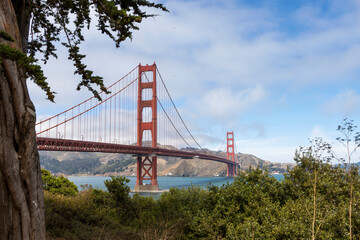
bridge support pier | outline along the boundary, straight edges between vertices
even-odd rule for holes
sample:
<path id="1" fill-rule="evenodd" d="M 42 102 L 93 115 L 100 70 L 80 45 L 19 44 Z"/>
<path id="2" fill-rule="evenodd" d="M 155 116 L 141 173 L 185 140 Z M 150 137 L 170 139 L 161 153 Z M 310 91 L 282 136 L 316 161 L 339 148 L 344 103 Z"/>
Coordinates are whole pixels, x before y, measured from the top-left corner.
<path id="1" fill-rule="evenodd" d="M 137 179 L 135 187 L 135 191 L 155 191 L 159 190 L 159 188 L 157 180 L 157 157 L 155 156 L 138 156 L 137 159 Z M 152 184 L 144 184 L 143 180 L 150 180 Z"/>
<path id="2" fill-rule="evenodd" d="M 232 164 L 227 164 L 227 176 L 235 176 L 236 174 L 236 165 Z"/>

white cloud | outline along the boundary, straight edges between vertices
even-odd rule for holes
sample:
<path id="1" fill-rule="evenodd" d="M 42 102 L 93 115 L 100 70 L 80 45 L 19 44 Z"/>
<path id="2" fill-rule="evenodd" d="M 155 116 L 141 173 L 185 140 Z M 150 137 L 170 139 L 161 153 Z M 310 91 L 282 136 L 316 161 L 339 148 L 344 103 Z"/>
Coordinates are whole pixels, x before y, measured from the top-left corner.
<path id="1" fill-rule="evenodd" d="M 197 105 L 198 110 L 202 112 L 203 115 L 208 115 L 213 118 L 228 121 L 230 121 L 239 114 L 245 112 L 256 104 L 264 100 L 267 94 L 266 90 L 260 85 L 257 86 L 237 91 L 235 89 L 225 88 L 213 89 L 208 91 L 204 93 L 203 97 Z"/>
<path id="2" fill-rule="evenodd" d="M 342 90 L 327 103 L 324 107 L 325 111 L 330 114 L 342 114 L 343 116 L 347 116 L 355 114 L 360 112 L 359 108 L 360 98 L 360 94 L 359 94 L 354 90 L 346 89 L 348 90 Z"/>
<path id="3" fill-rule="evenodd" d="M 318 137 L 324 138 L 325 134 L 324 130 L 323 129 L 320 125 L 315 125 L 312 130 L 310 134 L 310 139 L 312 139 Z"/>
<path id="4" fill-rule="evenodd" d="M 257 122 L 250 124 L 242 124 L 241 131 L 242 134 L 248 135 L 252 136 L 254 132 L 256 138 L 260 138 L 265 137 L 267 132 L 267 128 L 264 125 L 264 124 Z"/>
<path id="5" fill-rule="evenodd" d="M 278 17 L 273 15 L 267 8 L 238 7 L 234 1 L 226 4 L 218 2 L 191 1 L 191 2 L 168 1 L 166 5 L 170 9 L 170 13 L 159 12 L 160 16 L 144 20 L 140 25 L 140 31 L 134 32 L 134 40 L 123 43 L 120 49 L 115 49 L 113 43 L 97 33 L 95 29 L 91 30 L 86 36 L 89 40 L 84 45 L 83 49 L 87 55 L 86 63 L 98 74 L 104 76 L 106 82 L 110 83 L 124 74 L 140 62 L 149 64 L 156 60 L 174 97 L 183 97 L 187 95 L 194 99 L 211 89 L 208 83 L 215 83 L 221 87 L 229 86 L 236 91 L 256 85 L 271 85 L 275 83 L 287 82 L 306 87 L 312 84 L 327 84 L 331 81 L 346 81 L 343 76 L 357 68 L 357 64 L 360 60 L 360 30 L 356 27 L 359 20 L 358 8 L 333 20 L 324 19 L 316 14 L 316 9 L 304 15 L 304 10 L 299 10 L 304 17 L 298 21 L 306 21 L 306 16 L 311 15 L 311 19 L 325 21 L 325 26 L 318 31 L 304 31 L 295 36 L 288 36 L 286 32 L 277 30 L 280 24 Z M 63 52 L 61 61 L 53 62 L 53 67 L 49 65 L 47 73 L 50 79 L 57 79 L 50 83 L 56 91 L 63 94 L 58 84 L 65 86 L 77 86 L 68 79 L 73 77 L 72 63 L 66 63 L 66 54 Z M 64 84 L 63 73 L 68 73 Z M 67 97 L 58 102 L 66 101 Z M 62 73 L 55 73 L 61 69 Z"/>
<path id="6" fill-rule="evenodd" d="M 291 21 L 300 26 L 299 29 L 289 30 L 282 28 L 283 20 L 268 8 L 239 5 L 238 1 L 177 1 L 173 0 L 166 3 L 171 13 L 156 12 L 159 16 L 145 20 L 139 25 L 140 31 L 135 31 L 133 41 L 125 41 L 119 49 L 115 49 L 113 42 L 93 29 L 84 35 L 88 38 L 82 49 L 87 56 L 86 63 L 96 74 L 104 77 L 105 84 L 109 85 L 124 75 L 139 63 L 150 64 L 156 61 L 169 90 L 190 128 L 204 139 L 222 139 L 223 136 L 214 136 L 234 127 L 252 129 L 258 132 L 258 137 L 262 137 L 268 126 L 253 117 L 244 128 L 242 119 L 251 114 L 250 109 L 261 109 L 264 102 L 269 110 L 262 115 L 272 115 L 278 108 L 279 101 L 284 105 L 293 98 L 292 92 L 304 92 L 304 98 L 308 89 L 325 88 L 332 84 L 340 84 L 349 89 L 359 71 L 360 53 L 360 5 L 355 1 L 333 1 L 330 7 L 336 10 L 346 8 L 331 17 L 320 15 L 318 5 L 305 6 L 298 10 Z M 31 95 L 39 114 L 54 114 L 80 102 L 91 95 L 84 89 L 80 92 L 74 91 L 79 78 L 74 76 L 72 63 L 68 62 L 65 50 L 59 50 L 59 60 L 50 62 L 45 68 L 45 72 L 54 91 L 58 92 L 55 105 L 44 101 L 45 94 L 33 84 L 28 84 Z M 331 112 L 358 113 L 355 103 L 360 101 L 359 94 L 354 90 L 345 90 L 331 99 L 326 111 Z M 283 142 L 275 142 L 261 154 L 276 154 L 281 152 L 287 154 L 285 149 L 281 150 Z M 313 116 L 304 116 L 305 121 Z M 301 123 L 290 123 L 300 127 Z M 303 104 L 300 98 L 296 104 Z M 280 120 L 278 124 L 288 125 Z M 292 159 L 293 153 L 288 157 Z"/>
<path id="7" fill-rule="evenodd" d="M 260 140 L 240 140 L 236 141 L 237 151 L 243 153 L 252 154 L 264 160 L 276 162 L 293 162 L 293 158 L 296 150 L 300 146 L 289 144 L 289 139 L 286 137 L 277 137 L 275 138 L 271 138 Z"/>

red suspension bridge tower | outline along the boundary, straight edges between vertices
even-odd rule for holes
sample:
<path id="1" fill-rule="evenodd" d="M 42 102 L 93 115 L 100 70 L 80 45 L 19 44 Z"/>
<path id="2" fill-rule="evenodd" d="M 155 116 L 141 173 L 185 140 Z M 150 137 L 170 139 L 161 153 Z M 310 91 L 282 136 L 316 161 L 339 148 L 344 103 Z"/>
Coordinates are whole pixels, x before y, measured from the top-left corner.
<path id="1" fill-rule="evenodd" d="M 232 161 L 235 162 L 234 142 L 234 133 L 232 132 L 227 132 L 227 159 Z M 227 164 L 227 176 L 235 176 L 236 170 L 236 165 L 231 164 Z"/>
<path id="2" fill-rule="evenodd" d="M 151 147 L 156 148 L 157 146 L 157 113 L 156 72 L 156 64 L 155 64 L 148 66 L 150 65 L 143 66 L 139 64 L 138 71 L 138 102 L 137 125 L 137 145 L 142 148 L 143 142 L 143 137 L 146 130 L 151 136 Z M 159 190 L 157 179 L 157 156 L 151 155 L 137 155 L 137 179 L 135 187 L 135 191 L 150 191 Z M 143 113 L 145 108 L 151 109 L 152 116 L 151 120 L 147 119 L 143 119 Z M 149 89 L 152 90 L 152 99 L 146 99 L 144 92 Z M 148 79 L 143 73 L 152 71 L 152 78 Z M 144 180 L 150 180 L 152 184 L 148 185 L 144 185 Z"/>

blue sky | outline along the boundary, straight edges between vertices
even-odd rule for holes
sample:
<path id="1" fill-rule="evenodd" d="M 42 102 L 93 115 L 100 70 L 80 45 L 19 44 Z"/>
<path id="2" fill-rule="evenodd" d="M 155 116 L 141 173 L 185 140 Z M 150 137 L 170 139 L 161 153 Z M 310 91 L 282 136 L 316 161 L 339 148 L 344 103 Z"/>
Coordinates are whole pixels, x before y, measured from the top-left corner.
<path id="1" fill-rule="evenodd" d="M 95 73 L 104 77 L 106 84 L 110 84 L 125 74 L 140 62 L 144 64 L 156 62 L 179 109 L 195 136 L 203 146 L 214 149 L 218 149 L 227 131 L 231 130 L 235 132 L 237 151 L 252 154 L 269 161 L 292 162 L 295 150 L 300 146 L 308 145 L 308 139 L 318 136 L 335 144 L 337 151 L 343 152 L 336 144 L 337 126 L 345 116 L 354 120 L 356 125 L 360 125 L 360 2 L 355 0 L 309 1 L 304 0 L 222 1 L 178 1 L 163 1 L 171 13 L 156 12 L 160 16 L 145 20 L 139 25 L 140 31 L 135 32 L 132 41 L 125 41 L 118 50 L 109 39 L 98 34 L 94 28 L 86 33 L 87 42 L 83 44 L 82 49 L 87 56 L 86 62 Z M 44 101 L 45 94 L 30 82 L 29 89 L 37 110 L 38 119 L 53 114 L 72 106 L 90 95 L 85 89 L 79 92 L 74 91 L 79 78 L 73 75 L 73 65 L 67 61 L 66 52 L 59 47 L 59 59 L 50 61 L 44 68 L 45 72 L 54 91 L 58 93 L 55 104 Z"/>

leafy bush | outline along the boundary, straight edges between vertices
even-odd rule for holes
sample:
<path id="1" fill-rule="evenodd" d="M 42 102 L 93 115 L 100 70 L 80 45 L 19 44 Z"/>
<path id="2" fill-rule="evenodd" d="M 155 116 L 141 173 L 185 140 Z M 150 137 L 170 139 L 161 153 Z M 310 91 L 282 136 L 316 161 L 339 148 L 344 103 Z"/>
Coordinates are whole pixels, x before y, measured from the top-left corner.
<path id="1" fill-rule="evenodd" d="M 60 194 L 68 196 L 74 196 L 77 194 L 78 190 L 76 185 L 65 177 L 61 176 L 60 177 L 54 176 L 52 176 L 50 172 L 48 170 L 42 169 L 41 170 L 44 189 L 44 190 L 54 194 Z"/>
<path id="2" fill-rule="evenodd" d="M 97 201 L 98 196 L 95 189 L 81 192 L 75 196 L 66 196 L 45 192 L 44 196 L 45 200 L 45 213 L 47 234 L 50 239 L 54 238 L 65 239 L 82 239 L 86 240 L 91 239 L 139 239 L 136 233 L 133 233 L 129 227 L 124 224 L 122 220 L 117 217 L 116 209 L 110 204 L 109 206 L 108 201 L 111 202 L 111 197 L 101 190 L 96 190 L 101 192 L 103 198 L 107 198 L 104 205 Z"/>
<path id="3" fill-rule="evenodd" d="M 130 181 L 123 177 L 113 177 L 105 181 L 106 191 L 85 187 L 83 191 L 73 196 L 56 195 L 45 192 L 45 198 L 47 229 L 49 235 L 69 239 L 87 239 L 91 238 L 108 239 L 311 239 L 314 235 L 316 239 L 349 239 L 349 214 L 350 180 L 347 170 L 320 160 L 310 152 L 300 152 L 296 157 L 297 166 L 288 173 L 283 181 L 279 182 L 265 170 L 258 168 L 239 173 L 233 183 L 224 185 L 220 187 L 210 185 L 206 190 L 195 186 L 183 189 L 172 188 L 157 200 L 147 197 L 142 197 L 137 194 L 130 196 L 130 189 L 126 184 Z M 359 239 L 360 231 L 360 184 L 359 171 L 358 167 L 352 167 L 352 183 L 354 187 L 352 217 L 353 223 L 352 232 L 354 239 Z M 51 174 L 45 171 L 44 178 L 52 178 Z M 47 188 L 51 181 L 46 181 Z"/>
<path id="4" fill-rule="evenodd" d="M 120 204 L 128 203 L 130 198 L 129 195 L 130 191 L 130 187 L 127 184 L 130 180 L 124 177 L 120 176 L 111 176 L 110 175 L 111 179 L 105 181 L 104 183 L 109 193 L 113 195 L 116 201 Z"/>

